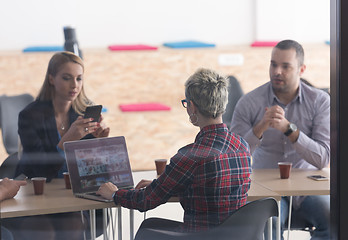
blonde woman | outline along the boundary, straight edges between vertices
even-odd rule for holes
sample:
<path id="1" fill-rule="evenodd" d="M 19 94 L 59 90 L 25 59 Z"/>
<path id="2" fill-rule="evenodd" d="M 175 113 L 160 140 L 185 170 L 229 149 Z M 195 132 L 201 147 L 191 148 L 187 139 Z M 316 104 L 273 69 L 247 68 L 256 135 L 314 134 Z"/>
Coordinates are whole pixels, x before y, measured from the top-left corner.
<path id="1" fill-rule="evenodd" d="M 93 122 L 91 118 L 85 119 L 82 116 L 87 106 L 92 104 L 84 92 L 84 65 L 81 59 L 72 53 L 68 52 L 60 52 L 53 55 L 49 62 L 45 80 L 36 100 L 19 113 L 18 130 L 23 149 L 23 153 L 16 171 L 16 175 L 24 174 L 30 178 L 35 177 L 46 177 L 48 182 L 53 178 L 59 178 L 63 177 L 62 173 L 68 170 L 64 156 L 63 142 L 68 141 L 108 136 L 110 129 L 104 126 L 102 119 L 97 122 Z M 69 213 L 46 215 L 14 219 L 14 221 L 17 227 L 13 233 L 19 239 L 83 239 L 83 232 L 86 228 L 86 222 L 88 222 L 88 216 L 84 216 L 85 220 L 82 220 L 80 211 Z"/>
<path id="2" fill-rule="evenodd" d="M 63 143 L 67 141 L 77 140 L 85 138 L 102 137 L 107 137 L 109 133 L 109 128 L 105 127 L 101 122 L 92 122 L 92 119 L 85 119 L 81 116 L 87 106 L 92 104 L 84 92 L 84 66 L 82 60 L 77 56 L 69 52 L 58 52 L 50 60 L 44 82 L 36 101 L 28 105 L 19 115 L 19 134 L 23 149 L 23 153 L 17 171 L 16 176 L 22 173 L 30 178 L 39 176 L 46 177 L 49 182 L 52 178 L 61 177 L 63 172 L 67 171 L 63 151 Z"/>

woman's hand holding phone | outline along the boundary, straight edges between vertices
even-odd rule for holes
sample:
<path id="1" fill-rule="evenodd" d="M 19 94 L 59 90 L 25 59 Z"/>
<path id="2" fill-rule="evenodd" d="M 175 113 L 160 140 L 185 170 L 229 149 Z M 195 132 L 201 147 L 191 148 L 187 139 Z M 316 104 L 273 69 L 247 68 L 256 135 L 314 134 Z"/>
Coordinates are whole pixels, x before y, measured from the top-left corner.
<path id="1" fill-rule="evenodd" d="M 71 125 L 68 130 L 62 137 L 58 145 L 59 148 L 64 149 L 63 147 L 63 143 L 67 141 L 71 141 L 78 140 L 84 137 L 88 134 L 93 133 L 99 128 L 99 123 L 97 122 L 93 122 L 91 118 L 84 119 L 82 116 L 79 116 Z"/>
<path id="2" fill-rule="evenodd" d="M 100 113 L 102 106 L 100 105 L 95 106 L 91 106 L 86 108 L 86 113 L 84 117 L 80 116 L 73 122 L 66 133 L 62 137 L 58 145 L 59 148 L 63 149 L 63 143 L 67 141 L 71 141 L 78 140 L 84 137 L 88 134 L 92 134 L 96 138 L 104 137 L 108 137 L 111 128 L 104 126 L 106 125 L 102 122 L 103 118 Z"/>
<path id="3" fill-rule="evenodd" d="M 92 118 L 86 118 L 86 119 L 81 116 L 79 116 L 71 125 L 70 127 L 63 137 L 65 137 L 68 139 L 65 141 L 70 140 L 78 140 L 84 137 L 88 134 L 93 133 L 99 128 L 99 124 L 98 122 L 94 122 L 93 123 Z"/>
<path id="4" fill-rule="evenodd" d="M 97 138 L 103 137 L 107 137 L 109 136 L 110 128 L 106 126 L 104 122 L 102 122 L 103 118 L 101 114 L 99 120 L 99 126 L 96 130 L 96 131 L 92 133 L 93 136 Z"/>

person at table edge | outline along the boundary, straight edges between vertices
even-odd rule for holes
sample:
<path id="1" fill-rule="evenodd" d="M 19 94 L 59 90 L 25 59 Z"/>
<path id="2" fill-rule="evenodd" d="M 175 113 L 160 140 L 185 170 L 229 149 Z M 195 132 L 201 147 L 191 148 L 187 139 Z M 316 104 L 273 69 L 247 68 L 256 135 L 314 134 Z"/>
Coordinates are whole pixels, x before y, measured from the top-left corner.
<path id="1" fill-rule="evenodd" d="M 19 114 L 18 123 L 18 131 L 21 143 L 23 147 L 23 153 L 19 161 L 16 171 L 16 176 L 23 174 L 29 178 L 36 177 L 46 177 L 48 182 L 55 178 L 63 178 L 63 172 L 68 172 L 63 149 L 63 143 L 69 141 L 74 141 L 82 139 L 88 139 L 109 136 L 110 128 L 105 126 L 102 115 L 99 120 L 94 122 L 91 118 L 82 118 L 86 107 L 94 104 L 85 94 L 84 63 L 80 57 L 70 52 L 57 52 L 51 58 L 48 64 L 46 75 L 39 93 L 35 101 L 26 106 Z M 80 212 L 57 213 L 55 214 L 31 216 L 12 219 L 12 226 L 17 227 L 15 231 L 12 230 L 14 236 L 23 239 L 30 239 L 39 232 L 44 235 L 44 239 L 60 239 L 68 237 L 70 239 L 83 239 L 83 229 L 89 234 L 89 232 L 86 228 L 90 226 L 88 213 L 85 211 L 82 218 Z M 102 223 L 102 212 L 101 210 L 96 213 L 97 219 L 97 223 Z M 102 228 L 97 226 L 97 230 L 101 233 Z M 39 231 L 33 231 L 34 228 Z"/>
<path id="2" fill-rule="evenodd" d="M 251 160 L 248 144 L 239 136 L 229 131 L 226 125 L 222 123 L 222 114 L 225 110 L 227 102 L 227 79 L 214 71 L 207 69 L 199 69 L 185 82 L 185 99 L 181 102 L 186 109 L 191 123 L 201 129 L 194 142 L 178 150 L 177 154 L 172 157 L 163 174 L 153 181 L 145 180 L 140 181 L 134 190 L 119 189 L 110 182 L 101 186 L 98 193 L 108 199 L 113 199 L 115 203 L 127 208 L 143 211 L 149 210 L 167 202 L 172 196 L 178 196 L 184 211 L 184 222 L 179 222 L 160 219 L 151 223 L 154 228 L 159 228 L 166 223 L 166 227 L 172 230 L 193 232 L 208 229 L 218 225 L 237 209 L 246 203 L 247 195 L 250 186 Z"/>
<path id="3" fill-rule="evenodd" d="M 293 168 L 314 169 L 321 169 L 328 166 L 330 157 L 330 97 L 326 92 L 307 85 L 300 79 L 307 68 L 304 62 L 304 51 L 302 46 L 294 40 L 285 40 L 278 43 L 272 50 L 270 65 L 269 69 L 270 81 L 243 96 L 236 105 L 231 124 L 231 131 L 238 133 L 249 143 L 253 159 L 253 168 L 278 168 L 277 163 L 282 161 L 291 162 Z M 302 197 L 294 197 L 293 210 L 293 216 L 301 218 L 316 228 L 311 239 L 329 239 L 329 196 L 314 196 Z M 282 229 L 288 216 L 288 198 L 282 198 Z"/>
<path id="4" fill-rule="evenodd" d="M 23 186 L 27 184 L 27 183 L 25 180 L 21 181 L 11 180 L 7 178 L 5 178 L 0 181 L 0 202 L 2 202 L 4 200 L 12 198 L 16 195 L 22 185 Z M 1 226 L 1 235 L 0 235 L 2 240 L 12 240 L 14 239 L 12 234 L 8 229 L 3 226 Z"/>

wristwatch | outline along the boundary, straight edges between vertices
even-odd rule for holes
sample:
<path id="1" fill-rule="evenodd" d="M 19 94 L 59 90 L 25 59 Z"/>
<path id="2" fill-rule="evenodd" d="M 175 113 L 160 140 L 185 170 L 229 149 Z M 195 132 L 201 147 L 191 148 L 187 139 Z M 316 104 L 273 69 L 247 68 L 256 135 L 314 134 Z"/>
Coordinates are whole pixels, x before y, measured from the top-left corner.
<path id="1" fill-rule="evenodd" d="M 285 132 L 284 133 L 285 136 L 289 136 L 290 135 L 294 132 L 297 131 L 297 127 L 294 123 L 290 123 L 288 127 L 288 130 Z"/>
<path id="2" fill-rule="evenodd" d="M 112 195 L 112 198 L 113 200 L 117 191 L 115 191 Z"/>

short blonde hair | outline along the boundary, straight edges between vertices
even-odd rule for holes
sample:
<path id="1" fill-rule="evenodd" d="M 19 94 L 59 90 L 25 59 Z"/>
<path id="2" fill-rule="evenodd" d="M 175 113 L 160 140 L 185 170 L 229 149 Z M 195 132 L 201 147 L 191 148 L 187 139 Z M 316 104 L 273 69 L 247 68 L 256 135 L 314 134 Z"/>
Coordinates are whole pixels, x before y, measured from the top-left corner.
<path id="1" fill-rule="evenodd" d="M 54 86 L 49 82 L 49 77 L 50 75 L 54 77 L 60 70 L 63 65 L 69 62 L 72 62 L 80 65 L 84 72 L 84 65 L 82 59 L 76 55 L 70 52 L 59 52 L 54 54 L 50 60 L 48 66 L 44 82 L 38 95 L 36 100 L 43 101 L 49 101 L 53 99 L 55 92 Z M 88 99 L 84 91 L 84 86 L 82 85 L 81 91 L 77 97 L 72 103 L 72 107 L 78 114 L 82 115 L 85 110 L 87 106 L 93 104 L 91 100 Z"/>
<path id="2" fill-rule="evenodd" d="M 228 100 L 228 82 L 227 78 L 223 76 L 212 70 L 208 69 L 201 68 L 196 71 L 193 75 L 189 77 L 185 84 L 185 95 L 188 102 L 191 101 L 196 105 L 199 111 L 203 116 L 216 119 L 220 115 L 222 115 L 225 111 Z"/>

